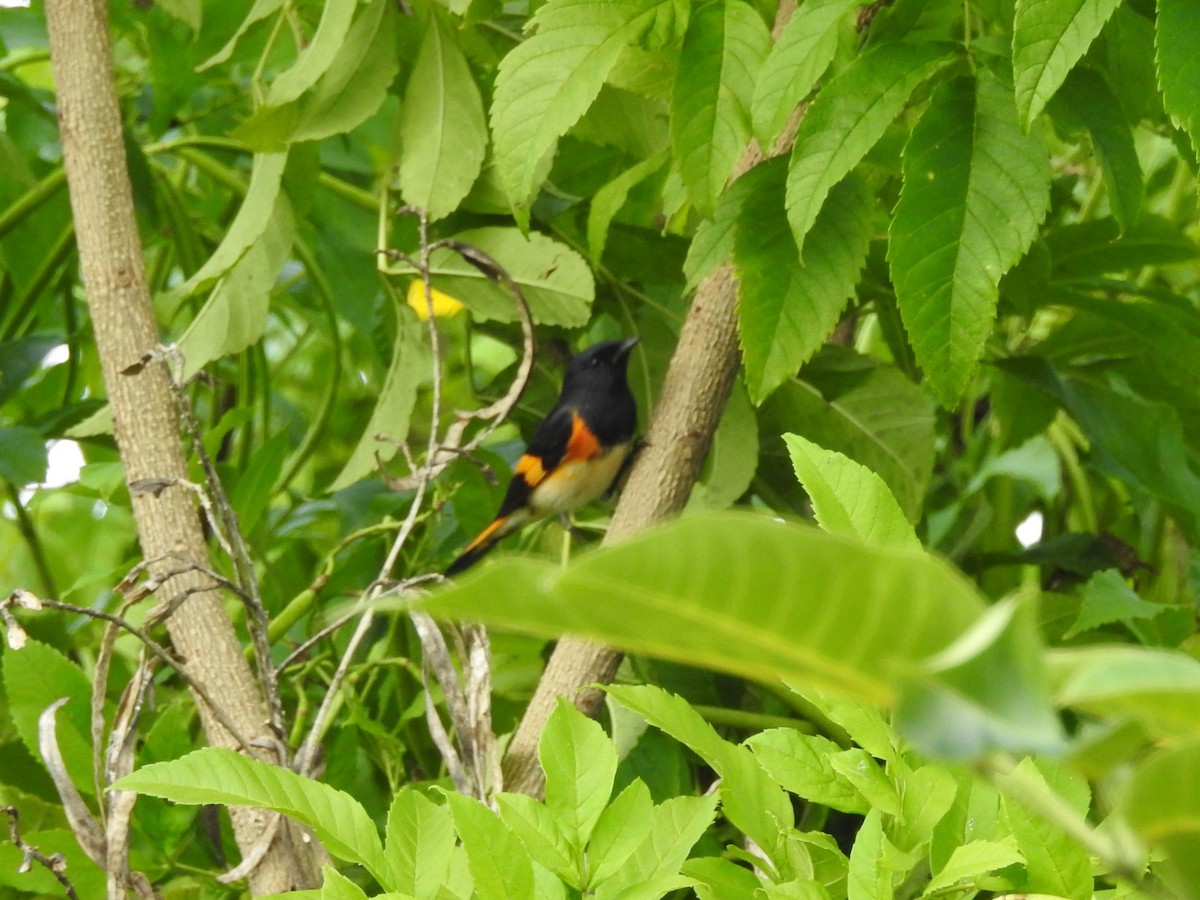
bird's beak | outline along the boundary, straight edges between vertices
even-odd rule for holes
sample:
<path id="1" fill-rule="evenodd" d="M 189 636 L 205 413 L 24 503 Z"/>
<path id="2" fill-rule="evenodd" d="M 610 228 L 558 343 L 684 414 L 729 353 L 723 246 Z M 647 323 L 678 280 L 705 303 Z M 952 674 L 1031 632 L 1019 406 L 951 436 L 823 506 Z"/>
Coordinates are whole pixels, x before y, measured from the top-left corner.
<path id="1" fill-rule="evenodd" d="M 640 337 L 632 337 L 620 343 L 616 356 L 617 360 L 622 360 L 627 358 L 634 346 L 640 342 Z"/>

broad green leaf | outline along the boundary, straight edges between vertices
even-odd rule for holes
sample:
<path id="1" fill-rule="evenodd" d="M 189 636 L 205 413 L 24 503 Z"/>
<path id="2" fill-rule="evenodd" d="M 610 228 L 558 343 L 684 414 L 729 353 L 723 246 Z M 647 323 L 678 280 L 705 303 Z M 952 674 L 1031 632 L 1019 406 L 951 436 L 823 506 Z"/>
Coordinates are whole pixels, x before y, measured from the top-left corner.
<path id="1" fill-rule="evenodd" d="M 227 61 L 232 55 L 241 37 L 256 23 L 275 13 L 283 7 L 284 0 L 256 0 L 234 34 L 224 46 L 215 54 L 197 67 L 198 72 Z"/>
<path id="2" fill-rule="evenodd" d="M 577 888 L 582 880 L 573 861 L 580 858 L 577 851 L 571 847 L 556 816 L 546 805 L 527 795 L 502 792 L 495 795 L 494 800 L 502 820 L 523 844 L 533 860 Z"/>
<path id="3" fill-rule="evenodd" d="M 894 897 L 893 873 L 888 863 L 893 856 L 886 852 L 887 840 L 883 832 L 881 811 L 877 809 L 869 809 L 857 833 L 849 856 L 850 866 L 847 881 L 847 900 L 890 900 Z"/>
<path id="4" fill-rule="evenodd" d="M 760 890 L 761 895 L 771 900 L 830 900 L 830 895 L 823 885 L 812 879 L 796 879 L 778 884 L 765 887 Z"/>
<path id="5" fill-rule="evenodd" d="M 801 121 L 791 157 L 786 192 L 787 213 L 798 248 L 803 255 L 807 238 L 831 189 L 864 158 L 903 109 L 914 89 L 954 59 L 953 48 L 937 43 L 905 44 L 885 44 L 867 51 L 823 87 Z"/>
<path id="6" fill-rule="evenodd" d="M 922 896 L 938 896 L 947 889 L 967 879 L 974 881 L 985 874 L 1023 861 L 1012 839 L 1004 841 L 973 841 L 965 843 L 955 849 L 950 858 L 928 883 Z"/>
<path id="7" fill-rule="evenodd" d="M 288 153 L 266 153 L 255 155 L 246 194 L 241 206 L 212 256 L 182 285 L 171 290 L 172 297 L 180 298 L 187 297 L 208 288 L 229 270 L 272 229 L 272 225 L 281 214 L 280 203 L 286 205 L 286 200 L 281 200 L 280 191 Z"/>
<path id="8" fill-rule="evenodd" d="M 671 148 L 693 204 L 703 214 L 710 214 L 750 136 L 749 107 L 756 74 L 770 47 L 770 36 L 762 19 L 752 6 L 740 0 L 725 0 L 700 7 L 690 18 L 675 79 L 671 108 Z"/>
<path id="9" fill-rule="evenodd" d="M 1091 69 L 1077 67 L 1068 77 L 1049 109 L 1056 119 L 1070 123 L 1077 123 L 1088 132 L 1106 189 L 1114 218 L 1119 222 L 1123 233 L 1138 219 L 1144 191 L 1143 175 L 1136 151 L 1132 128 L 1116 97 L 1101 74 Z"/>
<path id="10" fill-rule="evenodd" d="M 546 805 L 569 844 L 578 852 L 582 851 L 610 798 L 618 764 L 617 751 L 599 724 L 581 713 L 568 699 L 559 697 L 556 708 L 548 719 L 539 744 L 539 759 L 546 775 Z"/>
<path id="11" fill-rule="evenodd" d="M 300 52 L 292 65 L 273 80 L 267 94 L 266 103 L 272 106 L 279 106 L 296 99 L 316 84 L 334 62 L 345 40 L 358 4 L 354 2 L 326 2 L 323 7 L 322 16 L 312 37 Z"/>
<path id="12" fill-rule="evenodd" d="M 779 434 L 797 432 L 821 447 L 841 453 L 881 476 L 910 522 L 919 519 L 932 472 L 934 453 L 934 428 L 933 405 L 926 392 L 911 382 L 900 370 L 839 348 L 825 348 L 806 366 L 801 378 L 783 384 L 764 405 L 760 413 L 764 463 L 775 471 L 775 488 L 796 484 L 793 467 Z M 796 503 L 805 502 L 797 489 Z"/>
<path id="13" fill-rule="evenodd" d="M 45 480 L 48 462 L 48 454 L 45 437 L 36 430 L 27 426 L 20 425 L 8 427 L 0 427 L 0 480 L 5 480 L 18 487 L 39 483 Z"/>
<path id="14" fill-rule="evenodd" d="M 1200 661 L 1180 652 L 1147 648 L 1114 646 L 1056 650 L 1049 657 L 1054 678 L 1056 703 L 1106 717 L 1121 716 L 1132 717 L 1144 723 L 1156 734 L 1191 736 L 1200 735 Z"/>
<path id="15" fill-rule="evenodd" d="M 698 882 L 695 886 L 696 895 L 701 900 L 741 900 L 741 898 L 752 897 L 761 886 L 757 877 L 749 868 L 739 865 L 728 859 L 712 857 L 693 857 L 685 862 L 681 869 L 682 873 Z"/>
<path id="16" fill-rule="evenodd" d="M 419 388 L 429 372 L 429 352 L 425 342 L 425 327 L 406 309 L 397 314 L 397 330 L 392 359 L 370 419 L 355 449 L 339 475 L 330 486 L 330 491 L 338 491 L 377 470 L 376 456 L 385 461 L 390 460 L 398 451 L 397 443 L 407 439 L 410 419 Z M 378 434 L 390 440 L 380 441 Z"/>
<path id="17" fill-rule="evenodd" d="M 401 193 L 407 203 L 426 210 L 432 220 L 443 218 L 458 207 L 479 175 L 486 152 L 487 128 L 482 99 L 468 64 L 453 35 L 438 15 L 432 15 L 407 85 L 398 127 L 401 150 L 399 172 Z"/>
<path id="18" fill-rule="evenodd" d="M 1196 896 L 1200 889 L 1200 742 L 1192 741 L 1156 752 L 1134 770 L 1133 776 L 1124 784 L 1117 808 L 1142 839 L 1166 852 L 1166 874 L 1180 897 Z"/>
<path id="19" fill-rule="evenodd" d="M 927 765 L 894 777 L 901 800 L 901 813 L 891 824 L 889 836 L 898 849 L 911 854 L 923 851 L 929 845 L 936 827 L 952 808 L 957 792 L 957 783 L 946 767 L 938 765 Z"/>
<path id="20" fill-rule="evenodd" d="M 790 728 L 779 728 L 755 733 L 747 741 L 760 765 L 778 784 L 805 800 L 848 813 L 865 814 L 871 808 L 863 796 L 833 767 L 832 758 L 842 749 L 831 740 L 817 735 L 807 735 Z"/>
<path id="21" fill-rule="evenodd" d="M 1163 112 L 1161 96 L 1158 91 L 1157 74 L 1155 63 L 1155 23 L 1152 18 L 1140 14 L 1133 9 L 1131 4 L 1123 4 L 1109 21 L 1102 35 L 1102 45 L 1094 49 L 1103 60 L 1110 87 L 1116 94 L 1130 121 L 1136 123 L 1148 118 L 1159 118 Z"/>
<path id="22" fill-rule="evenodd" d="M 92 764 L 89 711 L 91 688 L 89 680 L 79 667 L 54 648 L 31 638 L 20 651 L 6 649 L 0 661 L 3 666 L 4 690 L 13 727 L 32 756 L 39 760 L 38 720 L 47 707 L 64 697 L 71 698 L 56 714 L 58 746 L 71 780 L 83 795 L 92 795 L 95 791 Z"/>
<path id="23" fill-rule="evenodd" d="M 539 7 L 528 26 L 534 33 L 503 57 L 499 67 L 491 112 L 496 162 L 506 194 L 520 219 L 527 222 L 528 208 L 560 137 L 580 119 L 594 101 L 623 49 L 655 26 L 658 15 L 673 16 L 671 0 L 621 0 L 600 5 L 589 0 L 552 0 Z"/>
<path id="24" fill-rule="evenodd" d="M 784 434 L 783 438 L 788 447 L 797 476 L 811 498 L 816 519 L 826 531 L 856 538 L 875 546 L 920 548 L 920 541 L 884 482 L 875 473 L 835 451 L 826 450 L 798 435 Z"/>
<path id="25" fill-rule="evenodd" d="M 654 808 L 652 815 L 653 823 L 646 837 L 630 857 L 624 868 L 597 891 L 596 897 L 659 897 L 666 891 L 644 894 L 636 893 L 624 894 L 621 890 L 641 885 L 654 886 L 656 882 L 670 883 L 677 875 L 692 848 L 708 828 L 714 818 L 718 797 L 714 794 L 697 797 L 683 796 L 670 798 Z M 688 883 L 686 879 L 676 886 L 682 886 Z"/>
<path id="26" fill-rule="evenodd" d="M 758 405 L 786 379 L 795 375 L 829 336 L 855 290 L 866 258 L 872 233 L 872 201 L 863 181 L 852 178 L 833 186 L 807 238 L 804 264 L 800 263 L 783 204 L 785 174 L 782 159 L 756 168 L 742 180 L 753 180 L 736 220 L 733 253 L 739 284 L 738 322 L 747 384 L 752 400 Z"/>
<path id="27" fill-rule="evenodd" d="M 1115 219 L 1102 218 L 1060 227 L 1047 233 L 1046 242 L 1052 257 L 1052 277 L 1056 280 L 1083 278 L 1147 266 L 1162 266 L 1194 260 L 1200 252 L 1200 248 L 1180 227 L 1165 219 L 1147 214 L 1123 233 Z"/>
<path id="28" fill-rule="evenodd" d="M 1050 704 L 1050 692 L 1033 600 L 1028 598 L 1007 600 L 993 605 L 967 634 L 927 665 L 928 674 L 914 676 L 905 687 L 896 712 L 896 728 L 918 748 L 928 755 L 952 759 L 972 759 L 996 749 L 1017 752 L 1058 750 L 1063 738 L 1060 722 Z"/>
<path id="29" fill-rule="evenodd" d="M 188 804 L 218 804 L 262 807 L 286 814 L 308 826 L 331 854 L 348 862 L 361 864 L 381 882 L 386 882 L 389 870 L 378 831 L 363 807 L 347 793 L 301 776 L 289 770 L 253 759 L 224 748 L 206 747 L 176 760 L 144 766 L 114 783 L 113 789 L 126 790 Z"/>
<path id="30" fill-rule="evenodd" d="M 1027 130 L 1065 80 L 1070 71 L 1086 52 L 1120 4 L 1122 0 L 1056 0 L 1049 2 L 1034 0 L 1019 0 L 1016 5 L 1013 33 L 1013 67 L 1016 101 L 1023 127 Z"/>
<path id="31" fill-rule="evenodd" d="M 590 204 L 587 225 L 587 234 L 589 255 L 592 266 L 599 266 L 607 240 L 610 224 L 625 202 L 631 188 L 659 170 L 667 160 L 667 152 L 661 151 L 639 162 L 607 183 L 595 193 Z"/>
<path id="32" fill-rule="evenodd" d="M 757 844 L 770 861 L 779 869 L 788 864 L 780 840 L 793 826 L 793 813 L 790 799 L 767 776 L 747 747 L 726 742 L 684 699 L 653 686 L 611 686 L 607 690 L 621 705 L 638 713 L 648 722 L 682 743 L 706 761 L 723 778 L 720 794 L 725 817 Z"/>
<path id="33" fill-rule="evenodd" d="M 849 10 L 858 5 L 858 0 L 807 0 L 791 15 L 762 66 L 755 85 L 751 108 L 754 132 L 762 148 L 770 148 L 791 114 L 812 89 L 814 84 L 831 62 L 836 51 L 838 26 Z"/>
<path id="34" fill-rule="evenodd" d="M 367 894 L 352 881 L 327 864 L 322 867 L 323 883 L 319 893 L 320 900 L 367 900 Z"/>
<path id="35" fill-rule="evenodd" d="M 692 239 L 683 268 L 684 273 L 687 278 L 686 291 L 692 292 L 701 281 L 732 256 L 735 233 L 735 222 L 746 199 L 759 181 L 752 174 L 758 171 L 758 166 L 735 181 L 723 192 L 711 217 L 701 223 Z"/>
<path id="36" fill-rule="evenodd" d="M 449 870 L 455 845 L 455 833 L 449 807 L 435 803 L 416 790 L 404 788 L 395 795 L 389 809 L 386 830 L 386 853 L 391 877 L 387 885 L 411 895 L 418 900 L 435 900 Z"/>
<path id="37" fill-rule="evenodd" d="M 1093 893 L 1092 869 L 1087 849 L 1056 825 L 1042 818 L 1005 793 L 1005 783 L 1010 776 L 997 776 L 997 786 L 1001 789 L 1004 815 L 1026 865 L 1026 879 L 1021 886 L 1023 891 L 1079 900 L 1091 900 Z M 1061 773 L 1054 778 L 1055 782 L 1062 782 L 1066 790 L 1057 789 L 1057 785 L 1048 782 L 1040 767 L 1027 757 L 1017 767 L 1022 777 L 1038 784 L 1041 789 L 1067 803 L 1081 819 L 1087 814 L 1090 798 L 1086 783 L 1077 775 L 1070 782 Z"/>
<path id="38" fill-rule="evenodd" d="M 628 859 L 647 837 L 653 824 L 653 803 L 649 790 L 640 779 L 632 782 L 607 806 L 596 823 L 587 850 L 589 878 L 586 888 L 593 889 L 617 875 Z"/>
<path id="39" fill-rule="evenodd" d="M 1159 0 L 1156 30 L 1156 57 L 1159 84 L 1165 109 L 1180 124 L 1190 137 L 1193 148 L 1200 148 L 1200 46 L 1200 7 L 1191 0 Z"/>
<path id="40" fill-rule="evenodd" d="M 700 475 L 689 498 L 689 509 L 727 509 L 739 500 L 750 488 L 758 468 L 760 450 L 757 418 L 740 380 L 734 384 L 720 419 Z"/>
<path id="41" fill-rule="evenodd" d="M 379 109 L 401 65 L 397 54 L 398 10 L 387 0 L 372 0 L 351 25 L 339 54 L 303 102 L 302 112 L 290 139 L 294 141 L 313 141 L 348 132 L 360 125 Z"/>
<path id="42" fill-rule="evenodd" d="M 1046 148 L 1037 133 L 1025 135 L 1017 121 L 1011 92 L 983 68 L 974 80 L 962 76 L 940 87 L 904 149 L 904 184 L 891 227 L 889 257 L 899 308 L 917 360 L 939 400 L 949 409 L 958 402 L 977 364 L 995 317 L 1000 277 L 1027 251 L 1049 206 L 1049 168 Z"/>
<path id="43" fill-rule="evenodd" d="M 862 698 L 885 703 L 893 698 L 895 668 L 940 651 L 966 630 L 983 609 L 973 586 L 941 561 L 907 551 L 872 548 L 807 527 L 747 512 L 696 514 L 583 556 L 564 570 L 526 560 L 486 566 L 424 601 L 431 613 L 482 621 L 539 635 L 579 634 L 638 652 L 763 679 L 814 680 Z"/>
<path id="44" fill-rule="evenodd" d="M 860 748 L 852 748 L 849 750 L 841 751 L 831 756 L 829 762 L 833 770 L 858 791 L 866 801 L 868 808 L 876 808 L 890 816 L 898 816 L 900 812 L 900 798 L 896 788 L 873 757 L 866 751 Z"/>
<path id="45" fill-rule="evenodd" d="M 586 323 L 595 292 L 595 285 L 586 262 L 573 249 L 535 231 L 526 237 L 516 228 L 486 227 L 459 233 L 455 238 L 484 251 L 499 263 L 522 289 L 535 323 L 576 328 Z M 503 287 L 466 262 L 451 250 L 443 248 L 431 253 L 431 269 L 435 286 L 443 292 L 461 300 L 477 319 L 509 322 L 518 320 L 516 302 Z"/>
<path id="46" fill-rule="evenodd" d="M 1144 600 L 1132 589 L 1118 571 L 1109 569 L 1094 574 L 1081 590 L 1083 601 L 1076 619 L 1063 637 L 1068 638 L 1092 629 L 1115 622 L 1126 622 L 1135 618 L 1151 618 L 1163 612 L 1164 606 Z"/>
<path id="47" fill-rule="evenodd" d="M 451 791 L 444 791 L 458 832 L 466 851 L 469 868 L 474 879 L 476 895 L 480 900 L 527 900 L 534 896 L 534 882 L 533 865 L 523 845 L 497 815 L 476 800 Z"/>

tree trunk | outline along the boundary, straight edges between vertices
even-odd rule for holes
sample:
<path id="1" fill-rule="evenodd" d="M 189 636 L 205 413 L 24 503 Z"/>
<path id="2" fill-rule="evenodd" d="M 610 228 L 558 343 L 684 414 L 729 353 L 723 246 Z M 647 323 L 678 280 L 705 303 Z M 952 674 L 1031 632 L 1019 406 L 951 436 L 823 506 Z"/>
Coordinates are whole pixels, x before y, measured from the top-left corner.
<path id="1" fill-rule="evenodd" d="M 46 0 L 45 6 L 56 85 L 60 131 L 84 285 L 102 367 L 115 435 L 130 486 L 147 479 L 166 487 L 157 492 L 130 490 L 142 552 L 159 578 L 190 563 L 209 568 L 209 558 L 195 499 L 179 482 L 188 475 L 170 377 L 161 362 L 125 372 L 160 342 L 145 278 L 110 58 L 105 0 Z M 274 762 L 276 756 L 261 748 L 275 744 L 262 698 L 214 584 L 198 571 L 167 577 L 158 593 L 160 602 L 187 596 L 167 622 L 172 644 L 192 675 L 222 705 L 226 717 L 249 742 L 262 744 L 255 751 Z M 280 828 L 273 845 L 248 879 L 255 895 L 310 886 L 311 853 L 294 842 L 289 828 Z M 244 854 L 260 841 L 271 815 L 263 810 L 236 808 L 230 809 L 235 835 Z M 215 745 L 238 748 L 238 741 L 217 722 L 208 706 L 197 700 L 208 741 Z"/>

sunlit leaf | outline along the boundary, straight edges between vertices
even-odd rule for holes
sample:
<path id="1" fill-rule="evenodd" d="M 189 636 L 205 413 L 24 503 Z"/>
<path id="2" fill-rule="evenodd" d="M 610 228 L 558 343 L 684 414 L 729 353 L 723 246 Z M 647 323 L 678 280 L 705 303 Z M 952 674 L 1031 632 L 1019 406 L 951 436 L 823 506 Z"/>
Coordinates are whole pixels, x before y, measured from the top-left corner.
<path id="1" fill-rule="evenodd" d="M 1166 852 L 1166 872 L 1179 896 L 1194 896 L 1200 889 L 1200 742 L 1192 741 L 1156 752 L 1135 769 L 1132 776 L 1124 785 L 1117 807 L 1141 837 Z"/>

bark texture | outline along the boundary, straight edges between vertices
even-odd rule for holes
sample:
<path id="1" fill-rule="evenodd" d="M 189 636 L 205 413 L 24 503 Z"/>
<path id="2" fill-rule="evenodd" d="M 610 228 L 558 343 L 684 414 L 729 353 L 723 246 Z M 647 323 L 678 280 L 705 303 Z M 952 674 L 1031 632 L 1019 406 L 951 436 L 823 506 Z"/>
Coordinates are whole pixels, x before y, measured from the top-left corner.
<path id="1" fill-rule="evenodd" d="M 117 441 L 129 484 L 149 479 L 168 486 L 155 493 L 130 489 L 142 552 L 158 577 L 190 564 L 210 566 L 195 497 L 177 482 L 188 474 L 169 373 L 157 362 L 128 375 L 124 371 L 160 342 L 148 291 L 134 212 L 109 48 L 105 0 L 45 0 L 65 167 L 83 277 Z M 169 578 L 158 592 L 159 602 L 187 596 L 167 624 L 173 646 L 195 679 L 222 705 L 229 720 L 248 741 L 273 745 L 263 700 L 218 593 L 204 574 L 192 570 Z M 255 895 L 311 886 L 307 849 L 296 846 L 287 828 L 279 828 L 279 836 L 248 880 Z M 244 854 L 262 838 L 271 814 L 261 810 L 231 809 L 235 835 Z M 197 700 L 207 739 L 214 745 L 237 748 L 238 740 L 215 720 L 208 706 Z M 274 753 L 255 752 L 274 762 Z"/>

